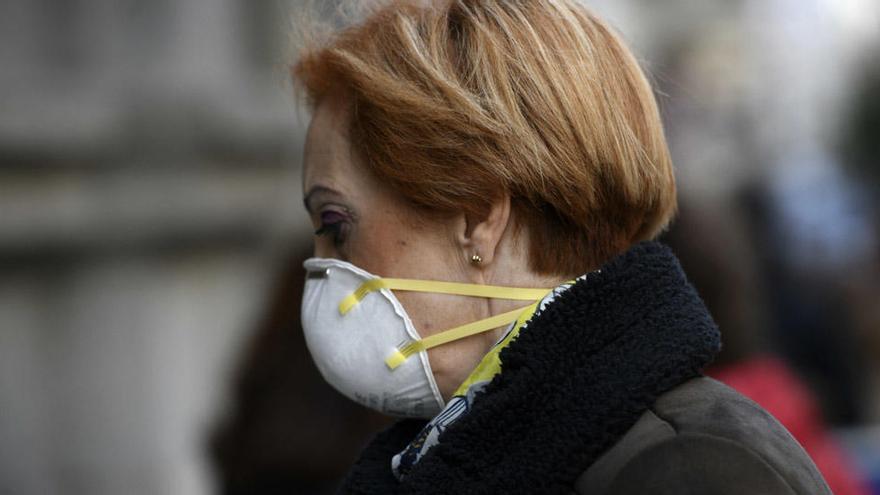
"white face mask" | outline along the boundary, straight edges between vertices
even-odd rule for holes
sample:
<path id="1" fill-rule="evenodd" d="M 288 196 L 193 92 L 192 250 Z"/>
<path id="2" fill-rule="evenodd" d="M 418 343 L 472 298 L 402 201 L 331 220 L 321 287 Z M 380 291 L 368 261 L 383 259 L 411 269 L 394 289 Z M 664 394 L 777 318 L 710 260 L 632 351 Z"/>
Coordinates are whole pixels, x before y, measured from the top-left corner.
<path id="1" fill-rule="evenodd" d="M 533 301 L 540 300 L 550 289 L 527 289 L 421 280 L 380 278 L 349 263 L 334 259 L 310 258 L 303 263 L 307 273 L 301 315 L 306 344 L 319 370 L 326 381 L 344 395 L 365 406 L 384 413 L 397 416 L 431 418 L 442 410 L 444 402 L 433 375 L 427 353 L 427 349 L 511 323 L 522 313 L 522 308 L 464 325 L 421 339 L 411 320 L 391 289 Z"/>

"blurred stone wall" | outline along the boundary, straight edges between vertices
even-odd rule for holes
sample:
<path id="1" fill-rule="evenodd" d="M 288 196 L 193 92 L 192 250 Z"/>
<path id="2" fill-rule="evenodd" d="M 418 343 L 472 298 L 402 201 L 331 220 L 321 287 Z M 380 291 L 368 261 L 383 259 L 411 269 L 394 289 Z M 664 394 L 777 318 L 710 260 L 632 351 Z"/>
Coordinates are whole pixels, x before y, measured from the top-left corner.
<path id="1" fill-rule="evenodd" d="M 278 255 L 272 247 L 293 241 L 303 232 L 298 173 L 302 131 L 286 78 L 287 23 L 298 3 L 272 0 L 38 0 L 0 2 L 0 494 L 107 494 L 210 493 L 212 484 L 204 453 L 204 433 L 224 399 L 226 381 L 245 333 L 249 330 Z"/>

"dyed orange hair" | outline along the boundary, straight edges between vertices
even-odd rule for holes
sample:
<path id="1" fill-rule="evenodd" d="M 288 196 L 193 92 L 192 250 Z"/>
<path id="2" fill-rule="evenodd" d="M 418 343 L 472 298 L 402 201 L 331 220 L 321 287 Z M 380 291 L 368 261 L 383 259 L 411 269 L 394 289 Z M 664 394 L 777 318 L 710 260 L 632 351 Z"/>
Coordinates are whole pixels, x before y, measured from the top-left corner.
<path id="1" fill-rule="evenodd" d="M 528 232 L 530 268 L 539 273 L 568 276 L 588 272 L 634 243 L 655 237 L 674 215 L 676 204 L 672 165 L 654 95 L 636 60 L 617 35 L 601 20 L 573 0 L 469 0 L 388 1 L 361 22 L 340 30 L 322 42 L 306 48 L 291 72 L 313 104 L 340 85 L 352 98 L 351 141 L 368 167 L 414 205 L 438 212 L 481 214 L 503 192 L 510 194 L 516 224 Z"/>

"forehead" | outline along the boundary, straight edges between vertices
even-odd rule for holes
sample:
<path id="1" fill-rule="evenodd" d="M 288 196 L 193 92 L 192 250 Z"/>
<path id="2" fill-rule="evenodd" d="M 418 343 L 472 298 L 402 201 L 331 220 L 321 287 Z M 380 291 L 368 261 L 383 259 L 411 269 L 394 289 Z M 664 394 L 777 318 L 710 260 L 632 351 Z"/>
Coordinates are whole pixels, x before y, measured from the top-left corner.
<path id="1" fill-rule="evenodd" d="M 352 180 L 358 172 L 354 166 L 347 129 L 349 123 L 347 105 L 342 97 L 327 95 L 316 107 L 310 124 L 305 143 L 303 169 L 303 188 L 307 191 L 315 185 L 334 186 L 343 187 L 346 182 Z"/>

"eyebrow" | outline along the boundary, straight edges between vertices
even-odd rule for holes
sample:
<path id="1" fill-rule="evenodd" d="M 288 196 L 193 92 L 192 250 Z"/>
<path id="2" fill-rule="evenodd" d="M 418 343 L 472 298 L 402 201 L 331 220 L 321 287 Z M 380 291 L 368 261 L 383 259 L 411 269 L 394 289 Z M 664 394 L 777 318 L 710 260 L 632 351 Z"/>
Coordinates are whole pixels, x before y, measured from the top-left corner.
<path id="1" fill-rule="evenodd" d="M 316 195 L 323 194 L 327 194 L 335 196 L 342 196 L 339 192 L 331 188 L 320 185 L 312 187 L 304 197 L 303 202 L 305 208 L 309 213 L 313 213 L 312 204 L 312 200 Z"/>

